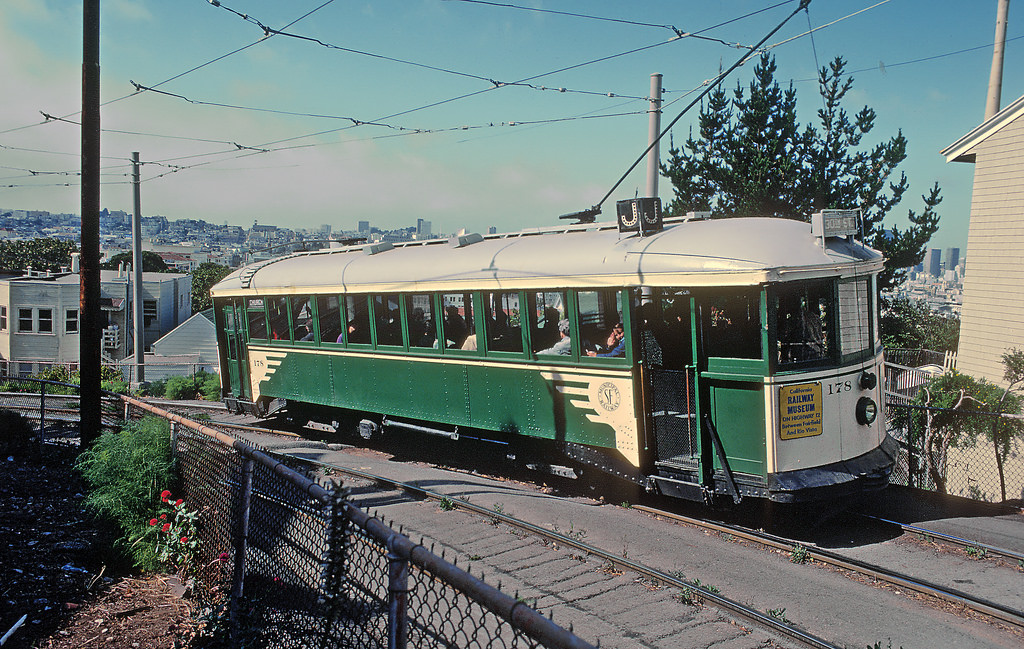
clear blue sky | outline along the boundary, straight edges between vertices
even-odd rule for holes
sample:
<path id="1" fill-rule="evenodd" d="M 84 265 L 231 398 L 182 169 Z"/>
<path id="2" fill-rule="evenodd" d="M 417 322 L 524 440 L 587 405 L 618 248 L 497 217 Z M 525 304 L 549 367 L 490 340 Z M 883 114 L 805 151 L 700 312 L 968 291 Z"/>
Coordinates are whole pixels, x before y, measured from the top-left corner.
<path id="1" fill-rule="evenodd" d="M 650 73 L 664 74 L 666 124 L 695 96 L 687 94 L 737 59 L 743 50 L 710 39 L 677 38 L 668 26 L 734 44 L 753 45 L 799 5 L 795 0 L 728 24 L 714 26 L 780 3 L 769 0 L 631 2 L 530 0 L 491 3 L 444 0 L 309 1 L 222 0 L 220 8 L 204 0 L 102 0 L 101 40 L 104 207 L 131 211 L 130 154 L 139 150 L 143 162 L 142 214 L 250 225 L 254 221 L 287 226 L 353 228 L 360 219 L 384 228 L 414 225 L 417 217 L 431 220 L 435 231 L 513 229 L 558 223 L 556 216 L 595 204 L 646 147 Z M 845 57 L 856 81 L 847 108 L 853 113 L 866 103 L 879 113 L 871 144 L 903 131 L 909 141 L 909 157 L 902 167 L 912 185 L 893 222 L 902 226 L 907 209 L 921 210 L 920 196 L 936 181 L 943 187 L 942 226 L 932 245 L 965 247 L 973 166 L 946 162 L 938 152 L 983 121 L 997 0 L 812 0 L 808 14 L 801 12 L 767 42 L 774 47 L 780 81 L 798 88 L 800 123 L 811 122 L 820 103 L 814 71 L 837 56 Z M 0 78 L 5 96 L 0 118 L 0 207 L 78 213 L 79 132 L 75 124 L 42 120 L 41 111 L 76 123 L 81 100 L 81 3 L 52 0 L 4 0 L 0 5 Z M 1003 106 L 1024 93 L 1024 39 L 1006 44 Z M 615 201 L 645 190 L 643 163 L 606 203 L 605 218 L 612 216 Z M 752 62 L 724 81 L 728 89 L 749 81 Z M 685 138 L 696 117 L 696 108 L 673 129 L 678 141 Z M 1008 40 L 1024 35 L 1015 19 L 1020 6 L 1010 6 Z M 257 22 L 304 38 L 264 36 Z M 174 95 L 135 91 L 132 82 Z M 672 187 L 662 178 L 660 195 L 670 200 Z M 491 84 L 529 79 L 533 86 Z M 805 31 L 839 20 L 807 36 Z"/>

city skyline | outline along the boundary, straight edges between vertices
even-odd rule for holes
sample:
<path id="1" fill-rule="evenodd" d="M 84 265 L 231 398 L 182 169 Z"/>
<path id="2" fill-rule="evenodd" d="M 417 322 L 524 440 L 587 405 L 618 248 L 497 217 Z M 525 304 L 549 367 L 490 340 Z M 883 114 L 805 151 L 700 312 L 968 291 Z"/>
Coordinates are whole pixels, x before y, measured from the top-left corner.
<path id="1" fill-rule="evenodd" d="M 796 8 L 797 3 L 741 2 L 695 7 L 655 1 L 626 11 L 617 3 L 595 2 L 520 7 L 479 2 L 351 3 L 186 2 L 170 7 L 150 1 L 113 0 L 103 3 L 101 54 L 103 81 L 103 206 L 131 212 L 130 151 L 140 150 L 143 163 L 142 213 L 248 226 L 254 221 L 352 229 L 363 219 L 383 228 L 408 227 L 422 217 L 438 232 L 522 229 L 559 223 L 558 215 L 594 205 L 647 145 L 647 101 L 651 72 L 664 73 L 666 124 L 716 72 L 742 54 L 733 44 L 753 44 Z M 946 163 L 938 151 L 982 122 L 995 25 L 996 2 L 980 3 L 816 0 L 769 40 L 782 86 L 795 85 L 800 124 L 812 123 L 818 102 L 814 71 L 842 54 L 856 80 L 847 111 L 870 105 L 879 114 L 867 146 L 903 132 L 908 140 L 908 192 L 889 219 L 898 227 L 936 180 L 943 187 L 942 226 L 930 245 L 965 248 L 973 167 Z M 77 213 L 77 116 L 80 100 L 80 6 L 15 0 L 0 7 L 0 75 L 15 89 L 0 120 L 0 202 L 11 208 Z M 1003 106 L 1022 93 L 1020 36 L 1011 14 L 1007 36 Z M 613 201 L 644 191 L 645 164 L 639 166 L 605 204 L 602 219 L 611 219 Z M 697 116 L 694 108 L 670 133 L 677 144 L 685 139 Z M 750 62 L 723 82 L 727 90 L 750 83 Z M 672 186 L 661 178 L 659 194 L 668 201 Z M 256 22 L 286 33 L 268 37 Z M 668 27 L 699 35 L 680 39 Z"/>

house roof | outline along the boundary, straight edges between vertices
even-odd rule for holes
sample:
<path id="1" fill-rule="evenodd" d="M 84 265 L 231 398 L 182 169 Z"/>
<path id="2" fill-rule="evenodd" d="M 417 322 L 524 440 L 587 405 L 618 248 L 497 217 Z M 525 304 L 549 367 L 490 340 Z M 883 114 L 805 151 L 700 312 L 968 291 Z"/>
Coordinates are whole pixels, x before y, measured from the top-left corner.
<path id="1" fill-rule="evenodd" d="M 975 148 L 981 143 L 1024 114 L 1024 94 L 1022 96 L 1001 110 L 995 115 L 956 141 L 939 152 L 946 157 L 947 162 L 975 162 Z"/>

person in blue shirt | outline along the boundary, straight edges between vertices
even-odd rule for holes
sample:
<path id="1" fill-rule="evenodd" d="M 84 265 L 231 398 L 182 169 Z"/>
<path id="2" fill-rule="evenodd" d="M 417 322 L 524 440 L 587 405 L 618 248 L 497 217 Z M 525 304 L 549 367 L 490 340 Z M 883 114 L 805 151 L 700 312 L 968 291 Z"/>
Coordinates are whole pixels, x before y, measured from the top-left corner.
<path id="1" fill-rule="evenodd" d="M 610 333 L 605 346 L 606 352 L 586 351 L 587 355 L 593 357 L 624 357 L 625 353 L 625 346 L 624 329 L 623 324 L 620 322 L 615 325 Z"/>

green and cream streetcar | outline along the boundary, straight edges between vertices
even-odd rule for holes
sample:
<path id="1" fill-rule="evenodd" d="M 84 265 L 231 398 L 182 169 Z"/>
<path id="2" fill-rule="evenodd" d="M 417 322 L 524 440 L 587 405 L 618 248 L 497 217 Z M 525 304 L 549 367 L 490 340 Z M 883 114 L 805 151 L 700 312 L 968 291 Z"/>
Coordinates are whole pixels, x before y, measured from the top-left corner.
<path id="1" fill-rule="evenodd" d="M 883 353 L 878 334 L 876 274 L 884 267 L 881 255 L 856 240 L 857 213 L 817 214 L 812 224 L 778 218 L 657 218 L 642 232 L 625 206 L 618 221 L 398 244 L 377 243 L 291 255 L 242 267 L 213 288 L 224 400 L 232 408 L 267 415 L 283 408 L 291 415 L 324 423 L 357 420 L 363 435 L 381 434 L 394 427 L 441 435 L 483 437 L 528 450 L 546 462 L 595 467 L 669 495 L 709 502 L 717 497 L 753 497 L 785 502 L 815 500 L 876 489 L 886 485 L 896 449 L 880 415 Z"/>

